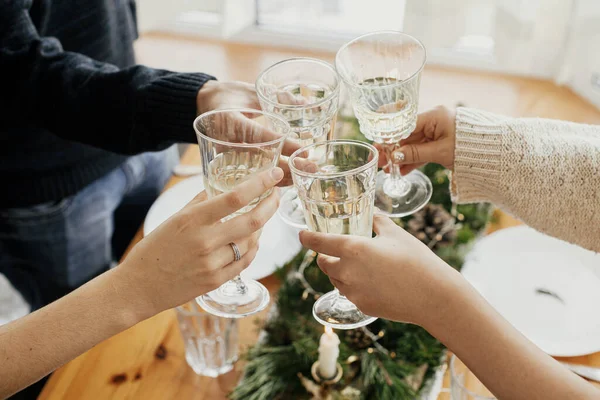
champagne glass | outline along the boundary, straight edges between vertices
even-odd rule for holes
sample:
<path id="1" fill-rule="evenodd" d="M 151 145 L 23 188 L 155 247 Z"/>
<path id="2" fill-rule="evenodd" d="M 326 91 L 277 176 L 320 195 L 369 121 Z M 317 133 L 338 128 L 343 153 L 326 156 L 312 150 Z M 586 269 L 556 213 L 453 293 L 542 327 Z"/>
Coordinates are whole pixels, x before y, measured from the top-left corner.
<path id="1" fill-rule="evenodd" d="M 421 42 L 409 35 L 394 31 L 381 31 L 362 35 L 343 46 L 337 53 L 335 63 L 337 71 L 349 90 L 355 112 L 362 132 L 366 138 L 382 145 L 388 160 L 388 173 L 381 171 L 377 178 L 375 205 L 380 212 L 391 217 L 401 217 L 412 214 L 424 207 L 432 196 L 432 186 L 430 180 L 422 172 L 415 170 L 403 177 L 400 173 L 400 166 L 394 162 L 392 154 L 402 140 L 407 139 L 416 127 L 420 76 L 426 60 L 426 51 Z"/>
<path id="2" fill-rule="evenodd" d="M 231 190 L 236 186 L 262 171 L 272 169 L 277 165 L 284 142 L 290 132 L 289 124 L 283 118 L 267 112 L 249 109 L 227 109 L 212 111 L 201 115 L 193 122 L 200 147 L 204 184 L 209 199 Z M 269 304 L 269 294 L 266 288 L 258 282 L 237 276 L 214 290 L 196 299 L 199 305 L 209 313 L 226 318 L 240 318 L 259 312 Z M 273 190 L 269 190 L 235 213 L 224 218 L 224 221 L 250 211 Z"/>
<path id="3" fill-rule="evenodd" d="M 341 234 L 357 235 L 371 237 L 372 230 L 378 155 L 377 149 L 369 144 L 351 140 L 332 140 L 309 145 L 298 150 L 290 157 L 289 162 L 295 187 L 302 202 L 308 228 L 312 231 Z M 352 329 L 366 325 L 377 319 L 366 315 L 336 289 L 318 298 L 313 307 L 313 315 L 319 323 L 337 329 Z M 311 159 L 305 158 L 306 154 L 312 154 Z"/>
<path id="4" fill-rule="evenodd" d="M 339 100 L 339 79 L 334 67 L 328 63 L 317 59 L 307 58 L 291 58 L 274 64 L 260 74 L 256 82 L 256 89 L 262 109 L 281 116 L 289 122 L 292 133 L 291 137 L 295 139 L 303 146 L 313 143 L 332 139 Z M 306 229 L 306 224 L 298 195 L 295 189 L 291 187 L 282 196 L 278 212 L 283 221 L 296 228 Z"/>

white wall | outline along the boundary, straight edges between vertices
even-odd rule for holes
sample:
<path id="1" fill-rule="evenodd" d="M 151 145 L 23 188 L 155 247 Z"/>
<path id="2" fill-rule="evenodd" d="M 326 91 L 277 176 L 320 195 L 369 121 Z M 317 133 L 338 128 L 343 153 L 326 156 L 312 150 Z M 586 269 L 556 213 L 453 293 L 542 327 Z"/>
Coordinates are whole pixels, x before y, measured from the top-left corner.
<path id="1" fill-rule="evenodd" d="M 567 84 L 576 92 L 600 108 L 600 0 L 577 0 L 574 14 L 571 23 L 571 32 L 568 39 L 563 64 L 563 68 L 559 76 L 559 82 Z M 593 81 L 598 82 L 593 85 Z"/>

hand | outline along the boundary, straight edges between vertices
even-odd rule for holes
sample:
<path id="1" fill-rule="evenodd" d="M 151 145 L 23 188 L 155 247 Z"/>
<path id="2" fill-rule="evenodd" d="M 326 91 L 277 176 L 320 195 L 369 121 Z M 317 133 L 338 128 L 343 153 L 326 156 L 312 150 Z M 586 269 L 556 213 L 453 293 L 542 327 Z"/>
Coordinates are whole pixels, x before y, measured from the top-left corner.
<path id="1" fill-rule="evenodd" d="M 235 108 L 245 108 L 261 110 L 261 108 L 254 85 L 244 82 L 222 82 L 211 80 L 205 83 L 198 93 L 197 100 L 197 108 L 199 115 L 213 110 Z M 266 129 L 262 126 L 243 115 L 235 116 L 235 119 L 230 120 L 234 114 L 226 114 L 228 120 L 223 122 L 224 130 L 224 134 L 234 131 L 239 132 L 241 130 L 252 131 L 252 137 L 257 141 L 266 141 L 276 139 L 279 134 Z M 278 166 L 284 171 L 284 177 L 278 186 L 288 186 L 292 184 L 292 180 L 287 161 L 280 159 Z M 291 139 L 287 139 L 284 143 L 282 150 L 283 155 L 288 156 L 301 147 L 299 144 Z"/>
<path id="2" fill-rule="evenodd" d="M 265 171 L 235 187 L 232 191 L 207 200 L 204 191 L 185 207 L 137 244 L 119 267 L 122 277 L 130 282 L 129 289 L 135 292 L 134 296 L 145 309 L 144 317 L 147 317 L 163 310 L 177 306 L 214 289 L 237 275 L 249 265 L 257 253 L 260 230 L 276 211 L 280 202 L 277 190 L 258 204 L 253 210 L 224 222 L 221 219 L 244 207 L 263 193 L 272 188 L 284 177 L 281 169 L 275 168 L 269 171 Z M 231 242 L 237 245 L 242 255 L 241 259 L 235 263 Z"/>
<path id="3" fill-rule="evenodd" d="M 423 113 L 418 116 L 416 129 L 408 138 L 400 142 L 399 148 L 393 150 L 392 155 L 395 163 L 401 165 L 400 171 L 403 176 L 414 170 L 429 162 L 440 164 L 447 168 L 452 169 L 454 162 L 455 137 L 456 133 L 455 120 L 455 111 L 442 106 L 439 106 L 431 110 Z M 388 164 L 387 159 L 386 152 L 380 151 L 379 166 L 382 167 Z M 381 150 L 381 145 L 376 146 Z"/>
<path id="4" fill-rule="evenodd" d="M 300 233 L 300 240 L 304 246 L 320 253 L 317 261 L 319 266 L 341 293 L 346 296 L 366 314 L 392 320 L 414 323 L 425 326 L 434 321 L 440 310 L 455 290 L 453 283 L 462 278 L 460 274 L 437 257 L 428 247 L 392 222 L 389 218 L 375 215 L 374 220 L 374 230 L 378 236 L 372 239 L 358 236 L 329 234 L 304 231 Z"/>

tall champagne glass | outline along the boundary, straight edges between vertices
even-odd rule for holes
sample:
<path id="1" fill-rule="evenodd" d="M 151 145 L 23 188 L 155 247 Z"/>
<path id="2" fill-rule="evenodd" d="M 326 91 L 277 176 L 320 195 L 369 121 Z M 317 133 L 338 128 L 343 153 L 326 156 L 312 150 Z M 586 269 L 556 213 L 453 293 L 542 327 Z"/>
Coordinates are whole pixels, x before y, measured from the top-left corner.
<path id="1" fill-rule="evenodd" d="M 267 112 L 249 109 L 229 109 L 208 112 L 199 116 L 194 122 L 194 128 L 196 132 L 200 149 L 203 171 L 204 185 L 209 198 L 231 190 L 236 186 L 260 172 L 274 168 L 278 162 L 283 144 L 290 132 L 289 125 L 283 118 Z M 258 282 L 237 276 L 215 290 L 197 298 L 198 304 L 209 313 L 226 318 L 239 318 L 253 314 L 265 308 L 269 302 L 269 294 L 266 288 Z M 268 196 L 272 191 L 271 189 L 235 213 L 223 219 L 228 220 L 253 209 L 260 201 Z"/>
<path id="2" fill-rule="evenodd" d="M 372 231 L 378 155 L 376 148 L 369 144 L 350 140 L 333 140 L 313 144 L 299 149 L 288 159 L 294 183 L 302 203 L 308 227 L 311 231 L 372 237 Z M 376 318 L 365 315 L 351 302 L 336 289 L 318 298 L 313 307 L 313 315 L 321 324 L 338 329 L 352 329 L 372 323 Z M 306 159 L 306 154 L 313 154 L 310 159 Z"/>
<path id="3" fill-rule="evenodd" d="M 269 67 L 258 76 L 256 83 L 256 89 L 262 109 L 280 115 L 289 122 L 292 132 L 291 137 L 295 139 L 303 146 L 316 142 L 327 140 L 332 138 L 339 101 L 339 79 L 334 67 L 328 63 L 317 59 L 307 58 L 293 58 L 281 61 Z M 307 228 L 300 202 L 296 190 L 292 187 L 285 192 L 282 196 L 278 212 L 281 218 L 288 224 L 297 228 Z"/>
<path id="4" fill-rule="evenodd" d="M 417 169 L 405 176 L 400 175 L 400 166 L 393 160 L 392 153 L 399 145 L 400 141 L 409 137 L 416 127 L 419 90 L 421 72 L 426 60 L 426 51 L 421 42 L 409 35 L 394 31 L 381 31 L 362 35 L 343 46 L 336 55 L 336 69 L 349 90 L 355 113 L 359 122 L 361 132 L 370 140 L 382 144 L 388 160 L 388 174 L 382 171 L 378 174 L 375 204 L 379 211 L 389 216 L 400 217 L 412 214 L 422 208 L 431 199 L 432 187 L 430 180 Z"/>

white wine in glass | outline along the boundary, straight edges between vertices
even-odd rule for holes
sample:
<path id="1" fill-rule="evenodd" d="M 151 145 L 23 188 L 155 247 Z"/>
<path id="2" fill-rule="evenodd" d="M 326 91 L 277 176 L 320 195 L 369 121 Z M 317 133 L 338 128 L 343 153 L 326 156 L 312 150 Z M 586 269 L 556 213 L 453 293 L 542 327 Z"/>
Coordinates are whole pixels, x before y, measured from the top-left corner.
<path id="1" fill-rule="evenodd" d="M 340 83 L 338 75 L 333 66 L 321 60 L 310 58 L 290 58 L 274 64 L 260 74 L 256 82 L 256 90 L 262 109 L 280 115 L 290 124 L 292 132 L 291 137 L 302 146 L 331 139 L 333 134 L 338 107 Z M 306 223 L 300 201 L 293 186 L 285 192 L 282 196 L 278 213 L 284 222 L 296 228 L 305 229 Z"/>
<path id="2" fill-rule="evenodd" d="M 389 174 L 382 171 L 378 175 L 375 205 L 380 212 L 391 217 L 402 217 L 415 213 L 427 204 L 432 194 L 432 186 L 430 180 L 421 171 L 415 170 L 405 176 L 401 176 L 399 164 L 395 163 L 391 153 L 399 146 L 400 141 L 409 137 L 416 127 L 420 80 L 422 70 L 426 60 L 426 50 L 422 43 L 412 36 L 397 31 L 382 31 L 364 34 L 341 47 L 336 56 L 336 69 L 349 91 L 361 131 L 365 137 L 382 145 L 387 157 Z"/>
<path id="3" fill-rule="evenodd" d="M 249 109 L 226 109 L 213 111 L 200 115 L 194 122 L 201 154 L 204 184 L 209 198 L 228 192 L 244 181 L 261 172 L 273 168 L 277 165 L 283 145 L 290 132 L 289 124 L 282 117 L 266 112 Z M 214 290 L 197 298 L 197 303 L 206 311 L 214 315 L 229 318 L 239 318 L 254 314 L 264 309 L 269 303 L 269 294 L 266 288 L 257 281 L 245 279 L 238 276 Z M 227 220 L 250 211 L 263 199 L 271 193 L 271 189 L 255 199 L 246 206 L 222 220 Z"/>
<path id="4" fill-rule="evenodd" d="M 312 231 L 339 234 L 345 234 L 371 237 L 372 231 L 378 155 L 376 148 L 366 143 L 349 140 L 332 140 L 314 144 L 301 148 L 290 157 L 289 164 L 295 186 L 302 203 L 308 227 Z M 352 329 L 370 324 L 377 318 L 366 315 L 336 289 L 318 298 L 313 307 L 313 314 L 316 320 L 326 326 L 338 329 Z M 311 157 L 305 158 L 308 153 Z"/>

